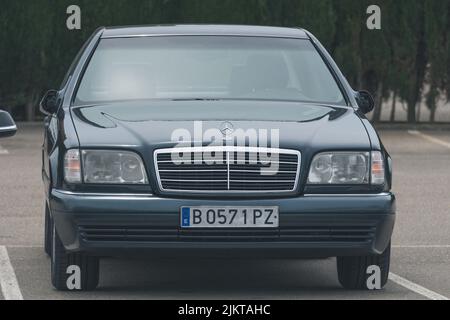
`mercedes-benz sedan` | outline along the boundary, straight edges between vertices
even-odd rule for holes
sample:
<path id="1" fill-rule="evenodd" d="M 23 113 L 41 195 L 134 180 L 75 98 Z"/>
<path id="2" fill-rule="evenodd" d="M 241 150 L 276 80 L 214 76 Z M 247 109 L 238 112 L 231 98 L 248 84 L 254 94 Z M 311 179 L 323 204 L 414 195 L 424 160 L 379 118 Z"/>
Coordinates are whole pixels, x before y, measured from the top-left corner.
<path id="1" fill-rule="evenodd" d="M 378 286 L 385 286 L 389 274 L 390 243 L 395 217 L 395 198 L 391 191 L 391 159 L 365 115 L 373 109 L 373 98 L 366 92 L 353 90 L 327 52 L 314 36 L 302 29 L 240 26 L 187 26 L 101 28 L 89 39 L 76 58 L 60 89 L 49 91 L 41 102 L 41 110 L 47 114 L 42 173 L 46 194 L 46 213 L 45 248 L 51 257 L 52 283 L 58 290 L 90 290 L 97 287 L 99 279 L 99 259 L 103 257 L 149 256 L 153 257 L 170 256 L 193 260 L 197 257 L 288 258 L 315 258 L 336 257 L 339 280 L 346 289 L 367 289 L 374 276 L 378 276 Z"/>

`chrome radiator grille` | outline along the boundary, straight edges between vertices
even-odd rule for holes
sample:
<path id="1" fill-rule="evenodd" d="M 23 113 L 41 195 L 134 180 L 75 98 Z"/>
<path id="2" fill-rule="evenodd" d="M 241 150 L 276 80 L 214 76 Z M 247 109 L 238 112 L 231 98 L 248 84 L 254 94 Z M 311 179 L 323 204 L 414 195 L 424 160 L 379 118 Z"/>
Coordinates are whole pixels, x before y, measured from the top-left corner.
<path id="1" fill-rule="evenodd" d="M 300 152 L 293 150 L 273 149 L 242 147 L 203 147 L 201 148 L 179 148 L 156 150 L 155 155 L 155 164 L 159 185 L 162 191 L 196 192 L 203 193 L 222 193 L 231 192 L 235 193 L 282 192 L 291 192 L 295 190 L 299 179 L 301 156 Z"/>

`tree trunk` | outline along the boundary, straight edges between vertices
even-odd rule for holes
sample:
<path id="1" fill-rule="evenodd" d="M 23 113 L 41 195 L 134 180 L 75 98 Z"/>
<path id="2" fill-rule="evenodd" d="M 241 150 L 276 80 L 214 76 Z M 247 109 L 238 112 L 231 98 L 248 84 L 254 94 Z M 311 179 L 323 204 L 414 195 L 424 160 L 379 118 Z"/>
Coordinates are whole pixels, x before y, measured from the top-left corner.
<path id="1" fill-rule="evenodd" d="M 410 101 L 408 102 L 407 111 L 407 118 L 409 123 L 415 123 L 416 121 L 416 102 L 414 101 Z"/>
<path id="2" fill-rule="evenodd" d="M 420 122 L 421 116 L 422 103 L 420 101 L 417 106 L 417 110 L 416 121 L 419 122 Z"/>
<path id="3" fill-rule="evenodd" d="M 418 4 L 420 8 L 420 14 L 417 23 L 418 30 L 417 47 L 415 66 L 415 72 L 413 86 L 412 91 L 409 96 L 408 103 L 408 123 L 414 123 L 417 121 L 416 114 L 416 107 L 418 103 L 421 103 L 421 99 L 423 84 L 425 77 L 425 73 L 427 65 L 427 56 L 425 34 L 425 25 L 424 2 L 419 0 Z"/>
<path id="4" fill-rule="evenodd" d="M 29 122 L 34 121 L 35 119 L 35 109 L 37 102 L 37 98 L 36 100 L 37 95 L 35 93 L 31 93 L 29 98 L 25 106 L 26 110 L 25 111 L 26 121 Z"/>
<path id="5" fill-rule="evenodd" d="M 372 120 L 375 123 L 380 122 L 381 118 L 382 108 L 382 100 L 383 84 L 384 83 L 380 82 L 376 91 L 375 98 L 375 107 Z"/>
<path id="6" fill-rule="evenodd" d="M 435 118 L 436 114 L 437 106 L 435 103 L 432 108 L 430 110 L 430 122 L 434 123 L 435 122 Z"/>
<path id="7" fill-rule="evenodd" d="M 397 94 L 395 90 L 393 93 L 393 100 L 392 105 L 390 118 L 390 122 L 394 122 L 395 121 L 396 107 L 396 102 Z"/>

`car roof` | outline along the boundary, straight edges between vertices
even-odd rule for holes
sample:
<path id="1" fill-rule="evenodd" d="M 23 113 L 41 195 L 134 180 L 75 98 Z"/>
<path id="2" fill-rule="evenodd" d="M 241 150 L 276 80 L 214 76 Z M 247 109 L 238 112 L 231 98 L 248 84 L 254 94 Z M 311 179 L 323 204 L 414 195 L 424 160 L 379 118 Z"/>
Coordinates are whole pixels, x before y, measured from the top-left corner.
<path id="1" fill-rule="evenodd" d="M 232 25 L 156 25 L 154 26 L 139 26 L 115 27 L 105 28 L 102 35 L 102 38 L 121 38 L 134 37 L 157 36 L 197 35 L 208 36 L 244 36 L 267 37 L 298 38 L 308 38 L 307 32 L 299 28 L 272 27 L 264 26 Z"/>

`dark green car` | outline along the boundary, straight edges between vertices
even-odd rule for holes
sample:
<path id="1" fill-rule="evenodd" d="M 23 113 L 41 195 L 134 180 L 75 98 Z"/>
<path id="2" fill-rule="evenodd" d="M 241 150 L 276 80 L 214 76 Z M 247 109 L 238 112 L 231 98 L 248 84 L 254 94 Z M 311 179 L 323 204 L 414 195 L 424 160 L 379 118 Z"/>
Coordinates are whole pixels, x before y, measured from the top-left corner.
<path id="1" fill-rule="evenodd" d="M 390 242 L 395 220 L 395 197 L 391 192 L 392 160 L 365 115 L 373 109 L 373 98 L 366 92 L 353 90 L 321 44 L 308 32 L 300 29 L 240 26 L 203 26 L 188 25 L 99 29 L 89 40 L 77 56 L 60 89 L 49 91 L 42 100 L 41 109 L 47 115 L 42 172 L 46 195 L 46 251 L 51 256 L 52 282 L 57 289 L 66 291 L 70 267 L 77 266 L 81 273 L 80 291 L 97 288 L 99 277 L 99 257 L 182 256 L 187 260 L 198 257 L 287 258 L 313 258 L 336 257 L 339 280 L 345 288 L 364 289 L 374 266 L 380 269 L 380 286 L 386 285 L 389 271 Z"/>

